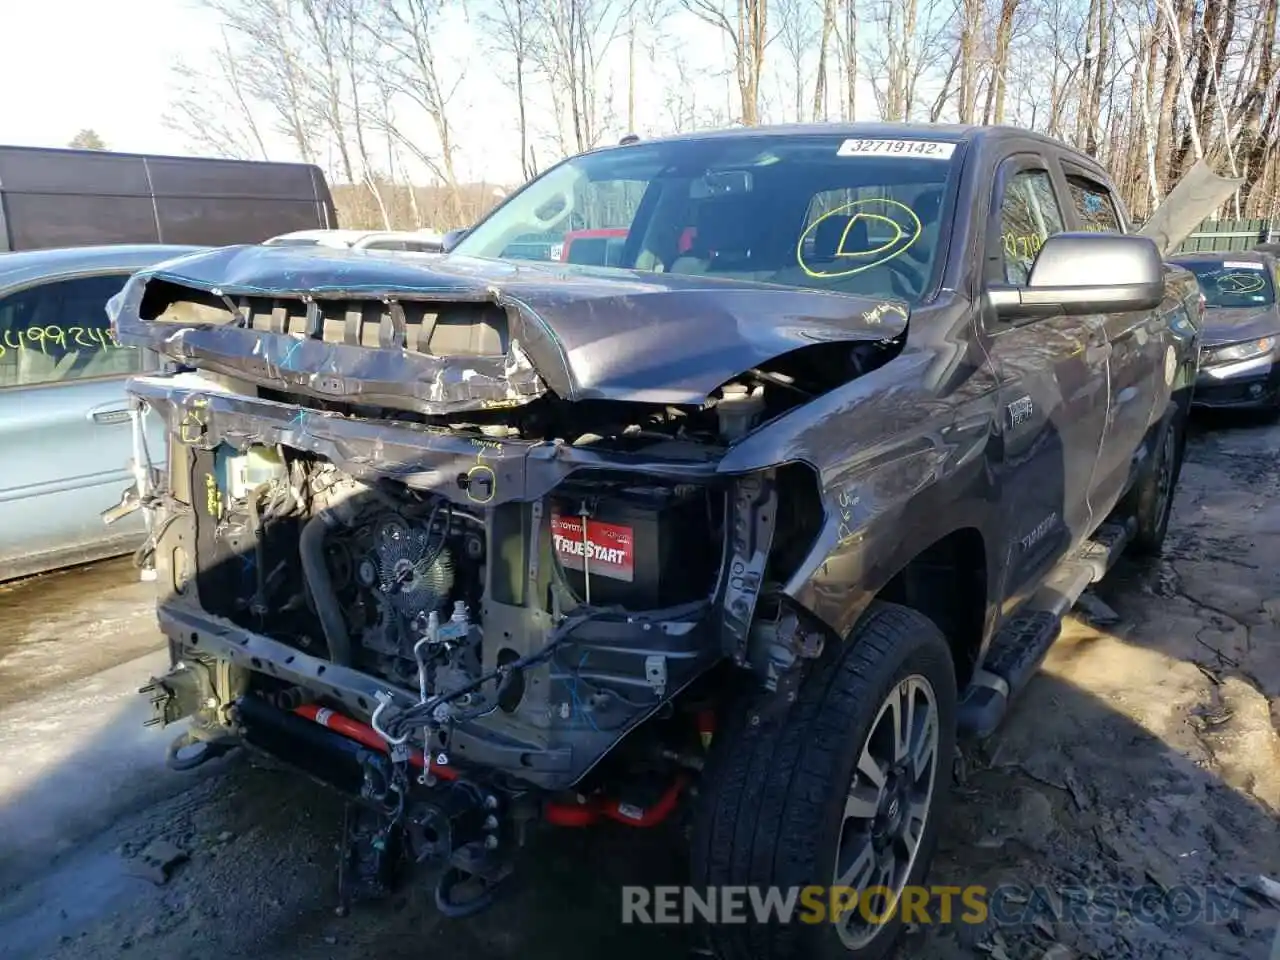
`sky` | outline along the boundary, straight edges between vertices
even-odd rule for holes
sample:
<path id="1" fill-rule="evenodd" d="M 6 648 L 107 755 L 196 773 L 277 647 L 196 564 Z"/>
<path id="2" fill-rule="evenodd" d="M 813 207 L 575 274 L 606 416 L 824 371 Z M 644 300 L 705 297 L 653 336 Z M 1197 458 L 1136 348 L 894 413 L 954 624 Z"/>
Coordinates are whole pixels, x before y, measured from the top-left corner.
<path id="1" fill-rule="evenodd" d="M 167 129 L 162 119 L 172 99 L 171 68 L 176 61 L 199 66 L 207 62 L 205 50 L 218 39 L 218 18 L 190 0 L 0 0 L 0 35 L 7 39 L 0 61 L 0 94 L 0 144 L 64 147 L 82 128 L 93 128 L 112 151 L 181 154 L 197 152 L 182 133 Z M 469 69 L 462 102 L 452 115 L 463 147 L 459 160 L 463 176 L 510 178 L 519 174 L 519 156 L 510 152 L 509 125 L 493 122 L 495 114 L 516 116 L 508 91 L 486 72 Z M 274 159 L 295 159 L 287 142 L 268 142 Z"/>
<path id="2" fill-rule="evenodd" d="M 176 61 L 199 67 L 207 63 L 206 50 L 219 39 L 218 18 L 192 0 L 0 0 L 0 35 L 6 40 L 0 71 L 0 144 L 64 147 L 82 128 L 93 128 L 111 150 L 183 155 L 198 152 L 183 134 L 166 128 L 163 119 L 172 98 L 171 69 Z M 510 150 L 516 112 L 514 98 L 490 71 L 475 68 L 484 59 L 476 56 L 475 23 L 461 28 L 458 40 L 438 47 L 457 55 L 467 75 L 456 110 L 450 112 L 461 148 L 458 157 L 460 178 L 512 183 L 519 180 L 519 152 Z M 638 133 L 658 132 L 665 126 L 663 66 L 638 57 Z M 727 61 L 719 34 L 684 13 L 681 23 L 665 22 L 663 30 L 684 40 L 687 57 L 720 67 Z M 619 43 L 611 53 L 602 86 L 614 99 L 615 114 L 625 110 L 626 44 Z M 700 104 L 733 104 L 727 74 L 706 77 L 697 82 Z M 431 138 L 424 118 L 405 114 L 403 124 L 409 136 Z M 269 136 L 272 159 L 296 159 L 287 143 Z M 871 103 L 870 88 L 860 93 L 860 104 Z M 554 158 L 540 156 L 540 166 Z"/>
<path id="3" fill-rule="evenodd" d="M 93 127 L 111 149 L 134 152 L 189 153 L 181 135 L 165 130 L 161 118 L 169 102 L 169 69 L 174 60 L 199 52 L 201 34 L 208 35 L 212 22 L 207 14 L 178 0 L 0 0 L 0 34 L 5 40 L 0 73 L 0 143 L 37 146 L 65 146 L 81 128 Z"/>

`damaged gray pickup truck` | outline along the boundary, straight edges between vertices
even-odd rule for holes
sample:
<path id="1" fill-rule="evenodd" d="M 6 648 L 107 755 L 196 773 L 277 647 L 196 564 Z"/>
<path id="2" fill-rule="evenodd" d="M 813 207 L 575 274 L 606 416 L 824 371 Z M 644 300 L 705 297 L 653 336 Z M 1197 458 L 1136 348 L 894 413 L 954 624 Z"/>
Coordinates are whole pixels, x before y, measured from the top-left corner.
<path id="1" fill-rule="evenodd" d="M 1057 636 L 1064 611 L 1123 551 L 1158 552 L 1165 534 L 1197 358 L 1198 291 L 1191 274 L 1165 264 L 1154 242 L 1133 234 L 1103 169 L 1060 143 L 1009 129 L 857 125 L 727 131 L 620 145 L 568 159 L 516 192 L 439 259 L 412 261 L 300 248 L 230 247 L 175 260 L 134 276 L 109 307 L 119 340 L 160 351 L 178 372 L 132 380 L 138 419 L 164 418 L 168 461 L 130 495 L 150 511 L 160 624 L 170 640 L 173 669 L 148 687 L 159 725 L 190 718 L 170 761 L 185 768 L 235 744 L 264 752 L 350 796 L 341 867 L 343 899 L 389 889 L 404 864 L 436 862 L 440 909 L 463 916 L 491 903 L 534 822 L 570 829 L 605 820 L 641 828 L 689 818 L 693 885 L 830 886 L 866 893 L 876 904 L 822 925 L 711 924 L 709 938 L 721 957 L 884 956 L 900 922 L 874 923 L 929 866 L 958 736 L 990 734 Z M 625 237 L 607 265 L 560 263 L 551 252 L 567 232 Z"/>

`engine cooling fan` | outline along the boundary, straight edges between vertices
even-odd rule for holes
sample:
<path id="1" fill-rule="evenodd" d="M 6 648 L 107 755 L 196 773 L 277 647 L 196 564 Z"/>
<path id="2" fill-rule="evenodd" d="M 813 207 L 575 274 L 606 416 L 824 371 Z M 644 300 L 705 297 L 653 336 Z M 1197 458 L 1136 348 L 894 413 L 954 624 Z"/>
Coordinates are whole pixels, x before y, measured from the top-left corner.
<path id="1" fill-rule="evenodd" d="M 430 530 L 410 526 L 398 520 L 387 520 L 379 529 L 375 545 L 380 591 L 397 613 L 411 619 L 420 613 L 438 610 L 443 606 L 454 583 L 453 560 L 445 544 L 443 533 L 433 535 Z"/>

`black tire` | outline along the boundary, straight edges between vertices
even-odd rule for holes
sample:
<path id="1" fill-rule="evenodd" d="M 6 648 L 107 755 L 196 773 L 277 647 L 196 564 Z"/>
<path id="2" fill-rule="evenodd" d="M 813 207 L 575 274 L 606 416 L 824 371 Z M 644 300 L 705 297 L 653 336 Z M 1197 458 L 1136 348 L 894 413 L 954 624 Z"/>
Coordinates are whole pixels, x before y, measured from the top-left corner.
<path id="1" fill-rule="evenodd" d="M 1138 481 L 1128 495 L 1128 507 L 1137 524 L 1133 539 L 1128 546 L 1128 552 L 1137 557 L 1156 557 L 1162 552 L 1181 465 L 1186 423 L 1185 413 L 1176 408 L 1162 425 L 1156 443 L 1154 456 L 1144 467 Z"/>
<path id="2" fill-rule="evenodd" d="M 777 719 L 752 727 L 748 710 L 735 710 L 717 735 L 703 781 L 692 851 L 693 885 L 698 888 L 743 885 L 788 888 L 833 884 L 840 837 L 855 769 L 879 712 L 891 694 L 927 679 L 935 699 L 937 719 L 936 761 L 931 774 L 932 789 L 915 859 L 902 869 L 909 884 L 922 882 L 932 857 L 951 778 L 955 744 L 956 680 L 948 643 L 931 620 L 908 608 L 875 601 L 862 618 L 846 645 L 832 645 L 802 683 L 796 701 Z M 717 924 L 707 928 L 712 948 L 719 960 L 786 960 L 790 958 L 839 957 L 848 960 L 880 960 L 891 950 L 902 925 L 896 914 L 863 948 L 849 949 L 831 923 Z"/>

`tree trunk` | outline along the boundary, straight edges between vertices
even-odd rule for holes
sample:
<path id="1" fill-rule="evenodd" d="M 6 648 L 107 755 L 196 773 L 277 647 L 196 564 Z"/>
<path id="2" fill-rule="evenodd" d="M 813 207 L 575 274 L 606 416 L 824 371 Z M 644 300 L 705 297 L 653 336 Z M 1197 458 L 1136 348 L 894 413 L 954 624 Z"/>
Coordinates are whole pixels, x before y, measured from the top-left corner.
<path id="1" fill-rule="evenodd" d="M 960 90 L 959 121 L 964 124 L 972 124 L 975 119 L 978 78 L 978 42 L 982 32 L 982 20 L 983 7 L 982 0 L 963 0 L 961 7 L 962 17 L 960 39 Z"/>
<path id="2" fill-rule="evenodd" d="M 855 122 L 857 118 L 858 43 L 858 25 L 857 0 L 845 0 L 846 22 L 845 54 L 844 56 L 846 89 L 844 98 L 848 121 Z"/>
<path id="3" fill-rule="evenodd" d="M 1004 124 L 1009 50 L 1012 36 L 1013 22 L 1019 0 L 1001 0 L 1000 18 L 998 22 L 995 43 L 992 83 L 988 89 L 987 105 L 984 112 L 986 123 Z"/>
<path id="4" fill-rule="evenodd" d="M 629 27 L 628 42 L 628 81 L 627 104 L 627 123 L 626 130 L 629 134 L 636 130 L 635 119 L 635 31 L 634 22 Z"/>
<path id="5" fill-rule="evenodd" d="M 827 55 L 835 25 L 835 0 L 824 0 L 822 25 L 820 37 L 811 117 L 814 122 L 827 119 Z"/>

